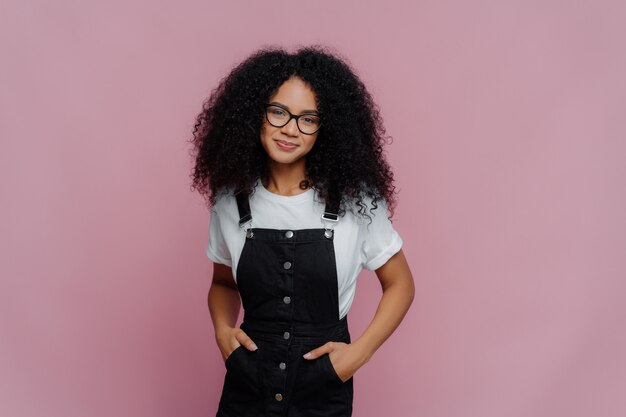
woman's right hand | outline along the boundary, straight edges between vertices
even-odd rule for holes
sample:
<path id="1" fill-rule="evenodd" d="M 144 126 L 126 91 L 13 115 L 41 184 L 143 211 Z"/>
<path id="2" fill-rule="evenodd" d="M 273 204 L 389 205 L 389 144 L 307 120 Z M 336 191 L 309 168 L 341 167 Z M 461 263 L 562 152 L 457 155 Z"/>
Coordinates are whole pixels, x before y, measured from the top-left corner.
<path id="1" fill-rule="evenodd" d="M 257 350 L 258 348 L 254 342 L 241 328 L 235 327 L 227 327 L 217 335 L 217 343 L 222 355 L 224 362 L 230 355 L 231 353 L 241 345 L 251 351 Z"/>

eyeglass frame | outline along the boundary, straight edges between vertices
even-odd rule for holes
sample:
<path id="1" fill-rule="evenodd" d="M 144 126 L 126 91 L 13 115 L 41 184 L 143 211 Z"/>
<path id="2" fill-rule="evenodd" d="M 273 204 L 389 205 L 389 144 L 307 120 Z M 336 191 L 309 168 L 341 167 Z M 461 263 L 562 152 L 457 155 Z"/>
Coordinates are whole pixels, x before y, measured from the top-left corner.
<path id="1" fill-rule="evenodd" d="M 298 129 L 302 134 L 309 135 L 313 135 L 317 133 L 322 126 L 321 117 L 321 113 L 306 113 L 298 115 L 293 114 L 289 110 L 282 106 L 275 104 L 265 103 L 265 108 L 264 112 L 267 120 L 272 126 L 281 128 L 287 125 L 292 119 L 296 119 L 296 125 Z M 267 112 L 268 107 L 277 107 L 285 111 L 289 114 L 289 118 L 283 125 L 279 126 L 274 125 L 269 119 Z M 306 133 L 302 131 L 299 125 L 299 117 L 308 116 L 314 115 L 320 118 L 320 124 L 318 128 L 312 133 Z"/>

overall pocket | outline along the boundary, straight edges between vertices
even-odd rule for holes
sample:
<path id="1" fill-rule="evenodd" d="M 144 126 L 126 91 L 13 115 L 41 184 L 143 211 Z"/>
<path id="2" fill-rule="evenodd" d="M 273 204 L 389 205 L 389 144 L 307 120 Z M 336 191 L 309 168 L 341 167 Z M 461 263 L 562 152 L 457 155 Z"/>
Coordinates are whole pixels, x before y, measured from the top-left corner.
<path id="1" fill-rule="evenodd" d="M 219 409 L 230 415 L 234 415 L 240 417 L 256 417 L 263 403 L 262 398 L 259 374 L 259 351 L 249 351 L 245 346 L 240 345 L 225 360 L 226 371 L 222 393 L 220 398 Z"/>
<path id="2" fill-rule="evenodd" d="M 352 399 L 348 393 L 349 385 L 343 382 L 336 372 L 331 362 L 328 354 L 324 354 L 316 359 L 297 358 L 298 364 L 292 400 L 292 407 L 303 415 L 313 415 L 317 416 L 332 415 L 349 415 L 352 405 Z M 303 349 L 300 355 L 318 346 L 308 346 Z"/>
<path id="3" fill-rule="evenodd" d="M 242 345 L 240 345 L 232 351 L 229 355 L 224 362 L 224 364 L 227 369 L 229 368 L 233 358 L 244 346 Z"/>
<path id="4" fill-rule="evenodd" d="M 329 354 L 324 354 L 323 356 L 319 358 L 319 359 L 323 361 L 323 363 L 324 367 L 330 376 L 333 380 L 342 384 L 345 382 L 340 378 L 334 367 L 330 358 Z"/>

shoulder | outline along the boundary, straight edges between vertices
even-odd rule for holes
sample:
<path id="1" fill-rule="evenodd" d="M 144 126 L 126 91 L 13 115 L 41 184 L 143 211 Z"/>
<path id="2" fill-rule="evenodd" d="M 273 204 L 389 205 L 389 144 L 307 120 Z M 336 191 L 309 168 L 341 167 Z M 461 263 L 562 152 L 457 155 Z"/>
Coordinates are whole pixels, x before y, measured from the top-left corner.
<path id="1" fill-rule="evenodd" d="M 216 218 L 221 222 L 228 224 L 238 220 L 238 209 L 235 195 L 232 189 L 224 189 L 216 197 L 215 204 L 211 208 L 211 216 Z"/>
<path id="2" fill-rule="evenodd" d="M 361 250 L 362 265 L 369 270 L 375 270 L 381 266 L 394 254 L 400 250 L 403 244 L 403 240 L 392 224 L 389 214 L 387 201 L 383 198 L 376 200 L 369 197 L 364 197 L 362 202 L 361 211 L 364 215 L 359 215 L 359 243 Z"/>

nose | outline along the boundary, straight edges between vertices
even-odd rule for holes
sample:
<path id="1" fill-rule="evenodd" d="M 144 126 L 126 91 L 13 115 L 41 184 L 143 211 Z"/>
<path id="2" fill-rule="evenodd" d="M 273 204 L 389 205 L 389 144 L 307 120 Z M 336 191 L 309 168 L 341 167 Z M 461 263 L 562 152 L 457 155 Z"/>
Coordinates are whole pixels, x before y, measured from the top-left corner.
<path id="1" fill-rule="evenodd" d="M 280 129 L 285 133 L 291 136 L 298 136 L 299 132 L 298 126 L 295 118 L 293 118 L 284 126 Z"/>

